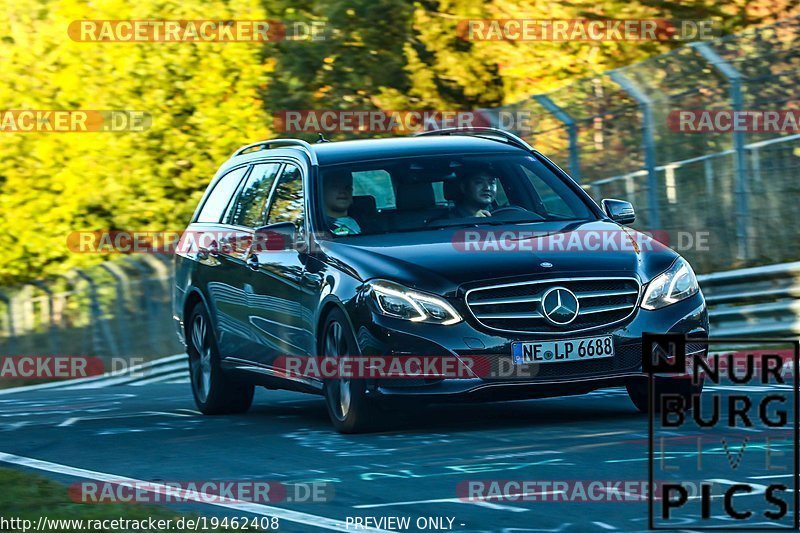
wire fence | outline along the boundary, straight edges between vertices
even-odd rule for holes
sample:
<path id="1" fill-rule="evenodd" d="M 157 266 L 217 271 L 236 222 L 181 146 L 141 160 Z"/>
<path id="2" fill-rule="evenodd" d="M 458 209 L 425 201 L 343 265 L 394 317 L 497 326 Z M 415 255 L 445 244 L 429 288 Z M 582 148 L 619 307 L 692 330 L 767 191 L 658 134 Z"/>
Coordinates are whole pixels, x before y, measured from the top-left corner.
<path id="1" fill-rule="evenodd" d="M 97 356 L 109 358 L 150 358 L 182 352 L 171 317 L 171 297 L 174 280 L 171 256 L 147 255 L 127 258 L 73 271 L 64 276 L 18 287 L 0 289 L 0 355 L 50 355 Z"/>
<path id="2" fill-rule="evenodd" d="M 681 250 L 700 273 L 800 260 L 800 209 L 796 208 L 800 193 L 800 133 L 689 133 L 676 130 L 671 116 L 681 110 L 783 110 L 800 108 L 798 85 L 800 81 L 800 16 L 716 41 L 692 44 L 647 61 L 576 82 L 564 88 L 488 112 L 526 112 L 533 120 L 535 131 L 516 131 L 570 172 L 596 198 L 621 198 L 637 206 L 637 229 L 667 231 L 706 229 L 709 233 L 708 250 Z M 77 271 L 63 277 L 14 288 L 0 288 L 0 355 L 46 355 L 53 354 L 151 358 L 183 351 L 174 332 L 170 302 L 173 278 L 170 256 L 134 256 Z"/>
<path id="3" fill-rule="evenodd" d="M 550 93 L 532 96 L 521 102 L 500 109 L 508 114 L 524 111 L 534 125 L 533 131 L 517 131 L 579 180 L 597 200 L 608 197 L 626 199 L 637 207 L 637 229 L 671 232 L 706 229 L 710 234 L 709 250 L 685 250 L 685 254 L 701 273 L 800 259 L 798 232 L 800 212 L 795 206 L 800 190 L 797 172 L 800 167 L 800 136 L 798 130 L 782 132 L 689 132 L 675 119 L 679 111 L 800 111 L 800 49 L 796 46 L 800 33 L 800 16 L 718 40 L 687 45 L 667 54 L 574 83 Z"/>

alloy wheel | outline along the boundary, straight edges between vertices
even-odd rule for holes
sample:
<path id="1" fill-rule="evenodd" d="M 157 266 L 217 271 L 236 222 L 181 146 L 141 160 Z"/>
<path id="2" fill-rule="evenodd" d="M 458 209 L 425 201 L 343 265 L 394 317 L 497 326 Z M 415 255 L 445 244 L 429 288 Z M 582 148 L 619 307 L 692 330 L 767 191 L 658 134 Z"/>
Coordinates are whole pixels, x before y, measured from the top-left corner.
<path id="1" fill-rule="evenodd" d="M 192 325 L 192 343 L 195 353 L 190 359 L 192 382 L 199 399 L 204 402 L 207 400 L 211 384 L 211 344 L 208 337 L 209 334 L 207 322 L 202 314 L 196 315 Z"/>
<path id="2" fill-rule="evenodd" d="M 352 398 L 350 379 L 341 377 L 330 380 L 327 384 L 329 393 L 327 397 L 333 412 L 339 420 L 345 420 L 350 411 Z M 347 355 L 347 342 L 345 338 L 344 331 L 340 323 L 335 321 L 330 324 L 325 338 L 323 354 L 326 357 L 341 357 Z"/>

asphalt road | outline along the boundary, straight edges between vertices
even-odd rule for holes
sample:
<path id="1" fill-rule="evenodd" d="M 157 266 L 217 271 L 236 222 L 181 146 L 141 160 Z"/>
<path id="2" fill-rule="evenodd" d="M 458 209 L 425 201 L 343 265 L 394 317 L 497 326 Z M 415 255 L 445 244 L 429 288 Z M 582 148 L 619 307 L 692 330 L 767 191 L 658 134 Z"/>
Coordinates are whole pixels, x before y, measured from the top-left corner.
<path id="1" fill-rule="evenodd" d="M 67 484 L 105 474 L 109 479 L 164 480 L 268 480 L 280 482 L 324 482 L 335 489 L 330 502 L 282 502 L 235 508 L 201 504 L 182 504 L 179 508 L 215 516 L 279 515 L 282 531 L 321 531 L 320 527 L 356 531 L 354 517 L 411 517 L 410 530 L 416 530 L 417 518 L 432 517 L 442 520 L 442 527 L 429 530 L 514 532 L 648 530 L 647 500 L 598 502 L 461 500 L 459 489 L 471 480 L 648 480 L 648 418 L 637 413 L 623 389 L 612 389 L 578 397 L 491 404 L 464 404 L 418 407 L 393 416 L 393 430 L 375 434 L 347 436 L 332 431 L 321 398 L 294 393 L 258 390 L 252 411 L 243 416 L 205 417 L 196 412 L 187 382 L 77 390 L 37 390 L 0 395 L 0 453 L 0 460 L 18 468 L 30 467 Z M 705 464 L 718 467 L 725 480 L 751 479 L 764 484 L 764 442 L 764 431 L 750 428 L 750 446 L 741 456 L 752 471 L 730 469 L 717 439 L 709 437 Z M 790 430 L 773 435 L 771 473 L 781 466 L 789 469 L 774 474 L 791 486 Z M 698 430 L 663 432 L 679 446 L 691 441 L 689 452 L 665 454 L 676 465 L 691 468 L 696 458 Z M 736 458 L 744 432 L 729 437 L 730 457 Z M 763 496 L 745 496 L 739 500 L 763 506 Z M 684 523 L 691 528 L 699 511 L 697 504 Z M 755 399 L 767 392 L 767 387 L 746 392 Z M 682 471 L 664 473 L 665 477 L 681 478 Z M 380 530 L 391 524 L 370 522 Z M 722 514 L 715 502 L 714 515 Z"/>

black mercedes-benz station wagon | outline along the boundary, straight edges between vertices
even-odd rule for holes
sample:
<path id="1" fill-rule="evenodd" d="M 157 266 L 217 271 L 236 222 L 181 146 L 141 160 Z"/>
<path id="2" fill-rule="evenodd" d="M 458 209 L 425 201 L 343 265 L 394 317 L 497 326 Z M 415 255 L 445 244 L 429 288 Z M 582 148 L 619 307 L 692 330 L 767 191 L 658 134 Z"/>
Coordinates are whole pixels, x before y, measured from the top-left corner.
<path id="1" fill-rule="evenodd" d="M 672 250 L 625 226 L 634 221 L 634 210 L 628 202 L 606 199 L 601 207 L 561 169 L 517 136 L 489 128 L 437 130 L 412 137 L 316 143 L 290 139 L 265 141 L 243 147 L 221 166 L 202 199 L 176 252 L 174 310 L 178 333 L 187 348 L 193 393 L 199 410 L 206 414 L 241 413 L 251 406 L 255 386 L 323 394 L 334 427 L 341 432 L 362 432 L 408 401 L 495 401 L 581 394 L 600 388 L 625 386 L 638 409 L 648 409 L 648 386 L 642 366 L 642 333 L 671 332 L 689 336 L 688 352 L 701 352 L 708 332 L 707 308 L 691 266 Z M 410 375 L 289 372 L 287 362 L 328 358 L 408 358 L 425 356 L 452 363 L 457 372 Z M 695 394 L 703 386 L 665 376 L 656 381 L 656 393 Z"/>

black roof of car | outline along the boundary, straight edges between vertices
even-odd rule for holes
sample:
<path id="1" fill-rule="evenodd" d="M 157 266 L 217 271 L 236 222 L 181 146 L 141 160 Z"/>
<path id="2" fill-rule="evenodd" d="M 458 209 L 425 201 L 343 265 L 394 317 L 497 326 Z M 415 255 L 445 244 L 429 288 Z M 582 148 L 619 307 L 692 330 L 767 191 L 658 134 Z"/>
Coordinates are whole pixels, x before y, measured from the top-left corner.
<path id="1" fill-rule="evenodd" d="M 268 157 L 304 154 L 315 165 L 328 165 L 394 158 L 456 154 L 487 153 L 523 153 L 533 149 L 525 141 L 505 132 L 483 128 L 479 131 L 464 133 L 444 130 L 416 136 L 376 139 L 352 140 L 311 144 L 297 139 L 276 139 L 257 142 L 238 149 L 217 173 L 224 173 L 235 166 Z"/>
<path id="2" fill-rule="evenodd" d="M 516 146 L 501 141 L 471 136 L 427 136 L 425 137 L 405 137 L 378 139 L 356 140 L 322 143 L 312 145 L 314 151 L 317 155 L 320 165 L 328 165 L 359 161 L 417 156 L 480 152 L 485 153 L 518 153 L 522 150 Z"/>

